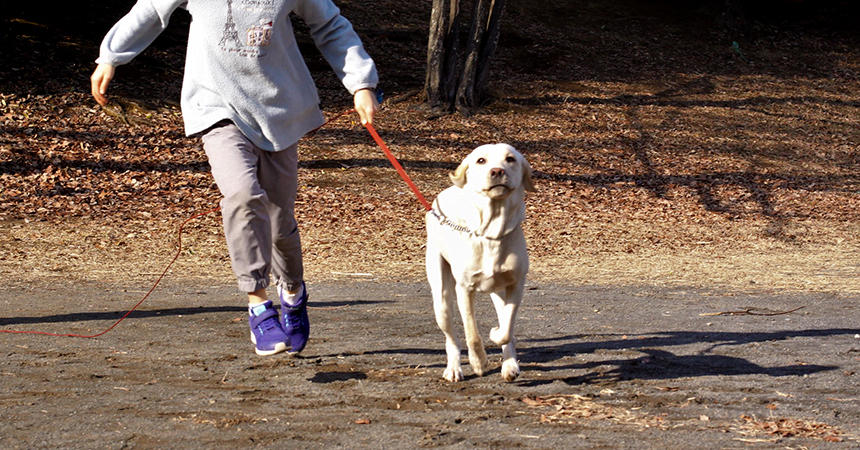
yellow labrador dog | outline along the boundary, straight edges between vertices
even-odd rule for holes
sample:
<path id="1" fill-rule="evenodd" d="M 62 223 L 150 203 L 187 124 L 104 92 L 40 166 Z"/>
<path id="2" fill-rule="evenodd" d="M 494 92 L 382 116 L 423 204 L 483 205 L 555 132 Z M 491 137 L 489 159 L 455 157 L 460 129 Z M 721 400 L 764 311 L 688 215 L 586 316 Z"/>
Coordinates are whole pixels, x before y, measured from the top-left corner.
<path id="1" fill-rule="evenodd" d="M 501 375 L 508 382 L 519 376 L 513 333 L 515 319 L 522 297 L 529 264 L 525 238 L 521 225 L 525 216 L 524 191 L 533 191 L 531 166 L 517 150 L 506 144 L 482 145 L 471 152 L 450 177 L 453 185 L 440 193 L 433 203 L 433 209 L 426 214 L 427 241 L 426 250 L 426 270 L 433 297 L 436 321 L 446 338 L 447 366 L 443 373 L 443 379 L 453 382 L 463 380 L 460 358 L 460 347 L 452 334 L 453 322 L 452 311 L 455 299 L 463 321 L 470 363 L 475 374 L 482 376 L 488 367 L 487 357 L 474 315 L 473 304 L 477 292 L 489 293 L 497 313 L 499 324 L 490 331 L 490 340 L 502 347 L 503 357 Z"/>

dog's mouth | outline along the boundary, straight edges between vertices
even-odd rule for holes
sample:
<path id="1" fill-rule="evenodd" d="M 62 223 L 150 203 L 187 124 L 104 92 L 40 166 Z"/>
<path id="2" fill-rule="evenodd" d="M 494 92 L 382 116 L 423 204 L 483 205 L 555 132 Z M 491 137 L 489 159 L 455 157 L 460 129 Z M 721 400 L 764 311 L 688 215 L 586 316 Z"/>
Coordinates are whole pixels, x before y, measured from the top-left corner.
<path id="1" fill-rule="evenodd" d="M 489 187 L 485 190 L 488 196 L 493 197 L 500 197 L 505 195 L 513 189 L 505 184 L 496 184 Z"/>

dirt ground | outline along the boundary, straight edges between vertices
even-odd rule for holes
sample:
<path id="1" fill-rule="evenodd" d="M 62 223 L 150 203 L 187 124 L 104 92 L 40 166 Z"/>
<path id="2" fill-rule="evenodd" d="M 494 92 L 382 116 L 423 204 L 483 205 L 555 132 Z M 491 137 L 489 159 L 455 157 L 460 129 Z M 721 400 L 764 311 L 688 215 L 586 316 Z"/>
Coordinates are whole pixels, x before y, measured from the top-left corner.
<path id="1" fill-rule="evenodd" d="M 497 371 L 453 385 L 440 380 L 445 353 L 423 278 L 423 228 L 421 207 L 354 118 L 341 118 L 300 142 L 298 214 L 311 293 L 312 340 L 302 358 L 255 356 L 248 341 L 241 296 L 233 286 L 217 212 L 187 223 L 178 259 L 151 298 L 115 330 L 95 340 L 0 334 L 4 356 L 0 362 L 0 444 L 3 448 L 248 446 L 629 448 L 648 447 L 858 448 L 860 312 L 860 39 L 851 2 L 736 2 L 768 7 L 725 10 L 725 2 L 569 2 L 510 2 L 491 76 L 492 101 L 473 116 L 432 116 L 420 108 L 430 2 L 336 2 L 353 22 L 379 67 L 386 98 L 376 126 L 428 199 L 448 185 L 447 174 L 476 145 L 505 140 L 524 153 L 535 170 L 537 192 L 529 194 L 526 233 L 533 264 L 519 326 L 521 378 L 504 384 Z M 198 141 L 184 136 L 178 102 L 188 17 L 179 11 L 153 46 L 116 74 L 109 108 L 99 108 L 89 96 L 89 78 L 101 36 L 134 2 L 88 0 L 52 5 L 5 2 L 0 15 L 0 330 L 100 332 L 140 299 L 175 254 L 177 229 L 185 219 L 214 207 L 219 197 Z M 330 117 L 349 108 L 349 99 L 300 29 L 299 39 Z M 483 304 L 482 330 L 491 327 L 489 305 Z"/>
<path id="2" fill-rule="evenodd" d="M 500 380 L 498 347 L 491 350 L 492 372 L 478 379 L 464 367 L 468 379 L 455 385 L 442 380 L 444 341 L 434 322 L 428 288 L 422 283 L 332 282 L 312 286 L 312 341 L 300 357 L 259 357 L 251 351 L 244 308 L 237 303 L 233 286 L 184 283 L 164 286 L 141 309 L 107 335 L 93 340 L 0 334 L 2 380 L 0 442 L 3 448 L 65 447 L 80 448 L 172 447 L 338 447 L 401 448 L 424 447 L 634 448 L 662 446 L 672 448 L 856 448 L 860 443 L 860 403 L 857 380 L 860 369 L 860 333 L 856 312 L 857 297 L 822 294 L 735 295 L 696 290 L 530 284 L 518 326 L 522 376 L 510 384 Z M 88 284 L 21 285 L 0 289 L 3 327 L 86 333 L 103 330 L 146 290 L 147 286 Z M 776 316 L 708 314 L 745 311 L 752 305 L 757 313 L 774 313 L 805 306 L 797 312 Z M 492 311 L 488 300 L 479 307 L 482 330 L 488 333 Z"/>

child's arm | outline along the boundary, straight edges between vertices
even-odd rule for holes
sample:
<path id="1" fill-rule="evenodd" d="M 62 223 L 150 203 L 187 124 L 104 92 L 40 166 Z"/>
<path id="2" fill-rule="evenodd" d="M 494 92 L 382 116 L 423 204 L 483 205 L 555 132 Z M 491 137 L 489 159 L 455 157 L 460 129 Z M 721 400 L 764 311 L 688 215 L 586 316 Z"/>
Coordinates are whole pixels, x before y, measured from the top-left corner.
<path id="1" fill-rule="evenodd" d="M 152 43 L 159 34 L 167 27 L 170 15 L 178 7 L 184 4 L 188 0 L 139 0 L 126 15 L 117 22 L 110 30 L 101 43 L 99 58 L 95 61 L 98 65 L 91 78 L 91 87 L 92 93 L 98 103 L 103 105 L 107 103 L 106 90 L 114 75 L 115 67 L 130 61 Z"/>
<path id="2" fill-rule="evenodd" d="M 371 103 L 375 105 L 375 98 L 372 92 L 360 93 L 364 89 L 374 89 L 378 82 L 378 76 L 374 62 L 365 50 L 360 39 L 349 21 L 341 15 L 339 9 L 329 0 L 299 0 L 295 11 L 306 23 L 309 27 L 315 44 L 343 84 L 355 97 L 357 111 L 366 110 L 363 105 Z M 367 118 L 362 116 L 363 121 Z"/>

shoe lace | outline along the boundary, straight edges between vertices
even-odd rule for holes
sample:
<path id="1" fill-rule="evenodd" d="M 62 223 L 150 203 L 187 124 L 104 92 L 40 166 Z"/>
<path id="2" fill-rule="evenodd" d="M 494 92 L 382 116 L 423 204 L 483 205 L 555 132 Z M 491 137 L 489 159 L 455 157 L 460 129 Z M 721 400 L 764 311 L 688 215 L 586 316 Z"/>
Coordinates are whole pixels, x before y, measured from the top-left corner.
<path id="1" fill-rule="evenodd" d="M 300 310 L 289 310 L 285 315 L 285 320 L 287 324 L 291 327 L 296 327 L 301 326 L 303 322 L 303 318 Z"/>
<path id="2" fill-rule="evenodd" d="M 278 326 L 277 319 L 273 317 L 264 320 L 259 323 L 258 327 L 262 333 L 264 333 L 277 327 Z"/>
<path id="3" fill-rule="evenodd" d="M 270 309 L 269 309 L 257 316 L 255 327 L 262 335 L 269 331 L 278 327 L 279 325 L 277 318 L 277 314 Z"/>

